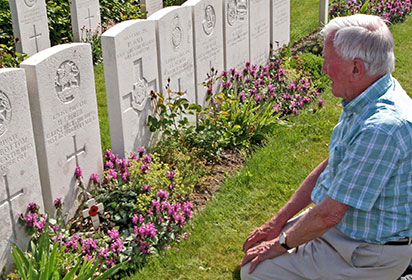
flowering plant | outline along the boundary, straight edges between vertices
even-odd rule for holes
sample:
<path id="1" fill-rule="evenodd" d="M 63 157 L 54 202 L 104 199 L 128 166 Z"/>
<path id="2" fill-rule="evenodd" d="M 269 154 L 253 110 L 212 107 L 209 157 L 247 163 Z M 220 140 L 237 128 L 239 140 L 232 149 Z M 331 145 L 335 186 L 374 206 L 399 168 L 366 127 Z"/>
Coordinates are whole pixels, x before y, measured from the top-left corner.
<path id="1" fill-rule="evenodd" d="M 396 23 L 405 21 L 407 17 L 411 12 L 411 5 L 412 5 L 410 0 L 352 0 L 344 1 L 340 0 L 336 0 L 331 2 L 331 6 L 329 14 L 331 18 L 359 13 L 363 13 L 376 15 L 380 16 L 384 19 L 392 23 Z"/>

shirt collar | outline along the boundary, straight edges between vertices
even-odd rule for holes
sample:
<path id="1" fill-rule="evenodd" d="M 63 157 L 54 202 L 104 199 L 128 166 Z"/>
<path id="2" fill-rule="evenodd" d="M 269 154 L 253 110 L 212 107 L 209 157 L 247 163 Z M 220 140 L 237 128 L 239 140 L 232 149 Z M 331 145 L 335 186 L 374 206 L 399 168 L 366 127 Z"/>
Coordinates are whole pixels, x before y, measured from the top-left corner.
<path id="1" fill-rule="evenodd" d="M 386 74 L 375 82 L 359 95 L 354 99 L 352 101 L 342 100 L 343 107 L 345 112 L 351 112 L 358 113 L 362 111 L 364 107 L 372 101 L 377 99 L 381 97 L 388 89 L 393 83 L 393 79 L 391 74 Z"/>

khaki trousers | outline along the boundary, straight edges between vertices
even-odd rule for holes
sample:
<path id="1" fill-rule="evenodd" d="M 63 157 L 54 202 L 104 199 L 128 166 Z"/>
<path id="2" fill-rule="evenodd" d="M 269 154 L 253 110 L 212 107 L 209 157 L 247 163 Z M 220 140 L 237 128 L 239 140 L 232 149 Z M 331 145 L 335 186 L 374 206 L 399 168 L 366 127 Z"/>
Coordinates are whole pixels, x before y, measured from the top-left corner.
<path id="1" fill-rule="evenodd" d="M 298 249 L 292 249 L 287 253 L 273 259 L 266 260 L 258 265 L 252 274 L 248 274 L 250 262 L 241 268 L 241 280 L 299 280 L 303 279 L 320 280 L 358 279 L 385 280 L 395 280 L 399 278 L 411 261 L 412 255 L 412 245 L 379 245 L 366 243 L 355 240 L 348 237 L 336 229 L 333 228 L 320 237 L 298 247 Z M 293 224 L 300 217 L 297 217 L 289 222 L 284 229 L 285 230 Z"/>

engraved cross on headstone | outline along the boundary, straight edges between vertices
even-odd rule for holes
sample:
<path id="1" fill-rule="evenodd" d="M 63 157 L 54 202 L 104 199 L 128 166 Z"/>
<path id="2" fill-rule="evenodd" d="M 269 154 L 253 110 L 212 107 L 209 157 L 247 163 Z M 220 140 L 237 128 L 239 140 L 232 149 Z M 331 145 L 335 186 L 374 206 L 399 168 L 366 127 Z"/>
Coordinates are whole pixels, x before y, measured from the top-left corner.
<path id="1" fill-rule="evenodd" d="M 88 8 L 88 16 L 84 19 L 87 20 L 88 20 L 89 24 L 89 28 L 87 29 L 91 30 L 92 24 L 91 19 L 95 17 L 91 15 L 90 12 L 90 8 Z"/>
<path id="2" fill-rule="evenodd" d="M 5 186 L 6 193 L 6 197 L 4 200 L 0 201 L 0 206 L 2 206 L 7 203 L 8 203 L 9 209 L 9 213 L 11 221 L 13 236 L 13 237 L 16 242 L 17 238 L 17 233 L 15 223 L 15 217 L 13 212 L 12 201 L 14 199 L 23 194 L 23 189 L 13 194 L 10 193 L 9 185 L 8 182 L 7 175 L 3 175 L 3 178 Z"/>
<path id="3" fill-rule="evenodd" d="M 66 156 L 67 161 L 69 161 L 75 158 L 76 164 L 76 166 L 79 166 L 78 156 L 82 153 L 87 151 L 86 150 L 85 144 L 81 149 L 78 150 L 77 147 L 76 135 L 73 135 L 74 148 L 74 152 L 71 154 Z"/>
<path id="4" fill-rule="evenodd" d="M 156 78 L 149 82 L 144 78 L 143 73 L 143 65 L 142 58 L 140 58 L 133 62 L 133 74 L 134 80 L 133 87 L 132 91 L 123 96 L 122 99 L 126 101 L 128 105 L 123 112 L 125 113 L 130 110 L 141 111 L 143 110 L 147 101 L 150 97 L 150 90 L 157 91 Z"/>
<path id="5" fill-rule="evenodd" d="M 35 41 L 36 48 L 36 52 L 39 52 L 38 39 L 40 36 L 41 38 L 42 33 L 37 33 L 36 29 L 36 25 L 34 23 L 33 25 L 34 35 L 28 38 L 30 39 L 34 39 Z"/>

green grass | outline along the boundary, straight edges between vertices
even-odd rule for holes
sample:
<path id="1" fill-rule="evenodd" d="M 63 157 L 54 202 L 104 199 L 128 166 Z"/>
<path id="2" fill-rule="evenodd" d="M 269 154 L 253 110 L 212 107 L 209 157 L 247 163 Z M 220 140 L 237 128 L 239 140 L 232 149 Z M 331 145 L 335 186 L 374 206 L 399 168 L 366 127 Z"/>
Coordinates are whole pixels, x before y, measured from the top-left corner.
<path id="1" fill-rule="evenodd" d="M 107 104 L 106 95 L 105 82 L 103 68 L 103 64 L 100 64 L 94 67 L 95 81 L 98 108 L 99 122 L 101 139 L 102 149 L 103 153 L 107 149 L 111 148 L 110 136 L 110 132 L 108 118 Z"/>
<path id="2" fill-rule="evenodd" d="M 312 32 L 317 29 L 318 25 L 319 15 L 319 0 L 291 0 L 291 20 L 290 39 L 290 43 L 292 44 L 307 36 Z"/>
<path id="3" fill-rule="evenodd" d="M 392 32 L 394 36 L 395 44 L 396 67 L 394 75 L 408 94 L 412 97 L 412 84 L 411 80 L 412 74 L 412 44 L 410 43 L 412 39 L 412 16 L 404 23 L 395 25 L 391 27 Z"/>
<path id="4" fill-rule="evenodd" d="M 340 110 L 339 101 L 327 93 L 325 99 L 326 107 L 315 114 L 307 111 L 297 117 L 287 126 L 279 126 L 271 140 L 253 155 L 242 170 L 225 181 L 220 190 L 205 210 L 195 216 L 189 228 L 192 234 L 189 238 L 170 250 L 155 258 L 137 274 L 129 279 L 239 279 L 239 269 L 238 265 L 243 255 L 241 247 L 248 233 L 266 221 L 285 203 L 308 173 L 321 161 L 327 156 L 327 145 L 331 131 L 337 120 Z"/>
<path id="5" fill-rule="evenodd" d="M 329 89 L 324 95 L 325 101 L 325 108 L 314 114 L 308 111 L 292 119 L 289 126 L 280 126 L 268 143 L 251 156 L 241 171 L 226 179 L 220 190 L 210 202 L 205 210 L 195 216 L 188 227 L 192 234 L 189 238 L 157 256 L 136 274 L 128 278 L 131 279 L 239 279 L 239 263 L 243 255 L 241 248 L 247 234 L 270 218 L 285 203 L 309 172 L 322 160 L 328 155 L 327 146 L 331 132 L 337 120 L 341 110 L 340 101 L 332 96 Z M 412 19 L 405 23 L 393 26 L 392 31 L 397 45 L 395 52 L 397 59 L 397 69 L 394 75 L 401 83 L 404 88 L 411 94 L 412 81 L 407 77 L 411 77 L 412 54 L 411 47 L 408 43 L 412 40 Z"/>

